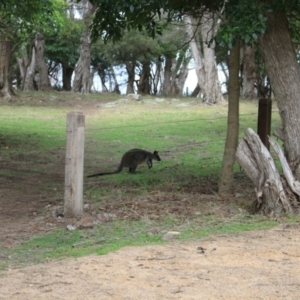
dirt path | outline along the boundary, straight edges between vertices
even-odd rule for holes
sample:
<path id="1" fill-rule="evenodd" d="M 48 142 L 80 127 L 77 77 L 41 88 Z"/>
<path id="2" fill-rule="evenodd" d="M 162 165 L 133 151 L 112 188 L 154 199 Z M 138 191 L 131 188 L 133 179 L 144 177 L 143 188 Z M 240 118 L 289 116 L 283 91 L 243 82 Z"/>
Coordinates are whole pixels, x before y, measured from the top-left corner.
<path id="1" fill-rule="evenodd" d="M 175 242 L 161 246 L 129 247 L 105 256 L 89 256 L 81 258 L 47 262 L 43 264 L 7 271 L 0 278 L 0 299 L 94 299 L 160 299 L 299 299 L 300 293 L 300 224 L 280 226 L 270 230 L 243 233 L 235 236 L 214 236 L 198 241 L 181 243 Z"/>

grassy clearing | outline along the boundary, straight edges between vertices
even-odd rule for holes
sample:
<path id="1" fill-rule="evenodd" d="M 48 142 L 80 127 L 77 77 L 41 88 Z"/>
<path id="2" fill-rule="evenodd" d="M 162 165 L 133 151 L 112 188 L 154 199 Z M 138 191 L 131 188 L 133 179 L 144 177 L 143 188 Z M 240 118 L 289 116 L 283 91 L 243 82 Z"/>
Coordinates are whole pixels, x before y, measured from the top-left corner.
<path id="1" fill-rule="evenodd" d="M 220 172 L 226 133 L 227 106 L 204 106 L 196 99 L 185 98 L 180 101 L 181 106 L 169 99 L 162 103 L 157 103 L 154 98 L 144 103 L 125 103 L 112 107 L 105 106 L 106 102 L 118 100 L 118 95 L 93 95 L 87 96 L 62 93 L 22 94 L 16 103 L 0 106 L 0 133 L 1 161 L 5 161 L 5 166 L 0 169 L 1 178 L 25 177 L 28 170 L 35 171 L 45 176 L 53 174 L 44 185 L 53 188 L 57 183 L 52 179 L 61 176 L 61 186 L 57 189 L 55 197 L 62 202 L 63 196 L 63 179 L 66 115 L 70 111 L 83 111 L 86 115 L 85 176 L 102 171 L 112 171 L 117 167 L 124 152 L 132 148 L 141 148 L 151 151 L 158 150 L 162 159 L 159 163 L 155 162 L 151 170 L 141 166 L 133 176 L 125 171 L 119 174 L 92 179 L 85 179 L 84 188 L 84 202 L 91 204 L 96 214 L 104 212 L 115 214 L 117 220 L 97 226 L 93 229 L 69 231 L 60 230 L 39 236 L 5 252 L 10 259 L 2 264 L 2 268 L 11 265 L 42 261 L 46 259 L 60 258 L 68 256 L 80 256 L 92 253 L 104 254 L 128 245 L 138 245 L 162 243 L 164 234 L 169 231 L 180 231 L 179 239 L 185 240 L 203 237 L 212 234 L 218 234 L 265 228 L 276 225 L 277 221 L 270 221 L 260 216 L 253 216 L 247 213 L 250 200 L 246 190 L 253 189 L 243 174 L 237 175 L 233 198 L 218 202 L 214 197 L 207 199 L 201 195 L 213 195 L 216 191 L 218 176 Z M 241 102 L 240 109 L 241 116 L 240 137 L 247 127 L 256 128 L 257 102 Z M 279 124 L 278 114 L 274 111 L 272 127 Z M 41 185 L 31 186 L 33 194 L 39 191 Z M 25 182 L 20 185 L 20 193 L 25 186 Z"/>

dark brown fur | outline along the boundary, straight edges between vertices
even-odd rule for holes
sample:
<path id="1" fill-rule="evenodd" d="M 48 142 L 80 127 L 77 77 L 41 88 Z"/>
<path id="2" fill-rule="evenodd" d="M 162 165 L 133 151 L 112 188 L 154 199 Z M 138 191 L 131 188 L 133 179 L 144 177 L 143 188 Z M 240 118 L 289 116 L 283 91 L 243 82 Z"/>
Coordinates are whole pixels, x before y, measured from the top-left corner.
<path id="1" fill-rule="evenodd" d="M 143 163 L 145 162 L 148 166 L 149 170 L 152 166 L 152 160 L 161 161 L 157 151 L 155 151 L 152 153 L 148 151 L 140 149 L 131 149 L 124 154 L 119 165 L 118 169 L 112 172 L 99 173 L 87 176 L 88 177 L 93 177 L 107 175 L 115 174 L 121 172 L 123 168 L 129 168 L 129 173 L 133 173 L 135 172 L 138 165 Z"/>

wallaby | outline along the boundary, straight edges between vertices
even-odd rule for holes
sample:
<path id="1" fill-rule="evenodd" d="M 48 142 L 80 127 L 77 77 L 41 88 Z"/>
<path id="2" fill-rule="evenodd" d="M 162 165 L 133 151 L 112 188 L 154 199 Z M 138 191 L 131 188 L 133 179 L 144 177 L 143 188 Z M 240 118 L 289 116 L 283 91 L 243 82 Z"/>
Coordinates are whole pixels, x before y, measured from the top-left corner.
<path id="1" fill-rule="evenodd" d="M 140 149 L 131 149 L 124 154 L 119 165 L 118 169 L 112 172 L 100 173 L 95 174 L 87 176 L 88 177 L 93 177 L 107 175 L 115 174 L 121 172 L 124 167 L 128 167 L 129 169 L 129 173 L 134 173 L 138 165 L 143 163 L 147 163 L 149 170 L 152 166 L 152 160 L 161 161 L 157 151 L 155 151 L 152 153 L 148 151 Z"/>

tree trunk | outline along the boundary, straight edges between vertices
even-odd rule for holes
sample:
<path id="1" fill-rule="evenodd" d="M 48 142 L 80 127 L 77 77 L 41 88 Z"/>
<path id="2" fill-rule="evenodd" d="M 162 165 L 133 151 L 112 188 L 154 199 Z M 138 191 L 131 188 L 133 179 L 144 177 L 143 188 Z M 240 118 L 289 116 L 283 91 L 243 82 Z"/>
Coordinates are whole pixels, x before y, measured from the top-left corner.
<path id="1" fill-rule="evenodd" d="M 34 45 L 31 45 L 30 57 L 29 58 L 25 52 L 23 52 L 23 57 L 18 59 L 20 65 L 24 66 L 24 71 L 20 73 L 22 74 L 23 73 L 24 74 L 22 80 L 22 90 L 25 91 L 32 91 L 35 89 L 36 85 L 34 82 L 36 66 L 36 51 Z"/>
<path id="2" fill-rule="evenodd" d="M 236 149 L 237 149 L 239 129 L 239 106 L 240 84 L 239 80 L 240 45 L 236 44 L 230 51 L 229 60 L 229 72 L 228 95 L 229 95 L 228 102 L 228 111 L 227 130 L 227 134 L 224 154 L 221 175 L 218 190 L 219 194 L 225 194 L 229 192 L 232 187 L 233 181 L 233 165 L 234 167 Z"/>
<path id="3" fill-rule="evenodd" d="M 157 63 L 156 61 L 156 68 L 155 72 L 153 76 L 153 81 L 152 86 L 153 84 L 152 91 L 153 89 L 153 94 L 156 95 L 160 94 L 162 89 L 162 75 L 163 73 L 161 59 L 159 56 Z M 160 83 L 160 90 L 158 87 Z"/>
<path id="4" fill-rule="evenodd" d="M 135 71 L 135 62 L 133 63 L 128 63 L 126 64 L 126 68 L 128 75 L 127 87 L 126 94 L 129 94 L 134 93 L 134 89 Z"/>
<path id="5" fill-rule="evenodd" d="M 175 65 L 172 69 L 172 73 L 171 78 L 172 78 L 171 85 L 171 95 L 180 96 L 184 95 L 183 94 L 183 90 L 186 79 L 188 75 L 188 65 L 191 58 L 190 54 L 189 56 L 186 55 L 186 51 L 181 51 L 176 61 L 174 60 L 175 61 Z"/>
<path id="6" fill-rule="evenodd" d="M 179 73 L 176 78 L 176 84 L 179 97 L 180 95 L 181 97 L 184 93 L 184 85 L 188 76 L 188 72 L 189 72 L 188 68 L 188 64 L 189 60 L 182 65 L 182 66 Z"/>
<path id="7" fill-rule="evenodd" d="M 185 20 L 187 34 L 189 39 L 190 39 L 190 42 L 189 42 L 195 64 L 195 69 L 199 86 L 201 90 L 201 95 L 203 99 L 206 99 L 206 93 L 204 89 L 205 85 L 205 73 L 203 60 L 203 56 L 201 52 L 199 40 L 198 42 L 197 37 L 197 25 L 195 25 L 195 21 L 190 17 L 186 16 L 184 20 Z"/>
<path id="8" fill-rule="evenodd" d="M 62 66 L 62 79 L 63 85 L 62 89 L 66 91 L 71 91 L 72 87 L 71 82 L 72 76 L 74 69 L 74 68 L 67 65 L 63 63 Z"/>
<path id="9" fill-rule="evenodd" d="M 146 62 L 148 63 L 143 63 L 143 67 L 138 86 L 138 93 L 146 94 L 149 95 L 150 93 L 150 62 Z"/>
<path id="10" fill-rule="evenodd" d="M 45 43 L 43 35 L 39 33 L 37 33 L 35 42 L 34 43 L 36 58 L 36 67 L 38 74 L 38 79 L 37 83 L 39 92 L 40 91 L 47 91 L 51 89 L 50 81 L 48 75 L 48 69 L 46 64 L 45 61 L 44 53 Z"/>
<path id="11" fill-rule="evenodd" d="M 282 122 L 284 135 L 284 145 L 288 162 L 293 165 L 295 178 L 300 180 L 300 166 L 299 162 L 300 152 L 300 103 L 299 99 L 300 91 L 300 74 L 292 41 L 286 16 L 282 13 L 268 13 L 267 28 L 266 33 L 260 37 L 259 42 L 264 59 L 265 65 L 279 110 Z"/>
<path id="12" fill-rule="evenodd" d="M 196 87 L 194 89 L 191 94 L 191 97 L 197 97 L 201 91 L 201 90 L 198 83 L 197 83 Z"/>
<path id="13" fill-rule="evenodd" d="M 253 47 L 248 46 L 244 46 L 243 53 L 244 53 L 243 58 L 243 86 L 242 95 L 244 99 L 251 100 L 255 99 L 257 96 L 255 92 L 255 84 L 254 86 L 256 79 L 256 65 L 254 59 L 255 52 L 253 48 Z"/>
<path id="14" fill-rule="evenodd" d="M 221 85 L 219 81 L 216 61 L 215 48 L 215 43 L 214 38 L 216 34 L 219 27 L 215 13 L 205 12 L 201 19 L 201 33 L 203 41 L 204 66 L 205 72 L 205 98 L 205 102 L 213 104 L 225 101 L 222 94 L 221 89 Z"/>
<path id="15" fill-rule="evenodd" d="M 10 100 L 14 94 L 11 82 L 11 71 L 10 73 L 11 68 L 12 48 L 12 41 L 4 34 L 0 32 L 0 96 L 7 100 Z"/>
<path id="16" fill-rule="evenodd" d="M 74 92 L 89 93 L 91 89 L 91 84 L 90 79 L 91 75 L 90 71 L 91 55 L 91 44 L 90 33 L 88 29 L 85 29 L 82 34 L 81 38 L 80 49 L 80 56 L 77 63 L 75 67 L 75 74 L 74 78 L 72 91 Z"/>
<path id="17" fill-rule="evenodd" d="M 295 179 L 283 153 L 279 145 L 273 140 L 269 138 L 269 141 L 280 160 L 283 170 L 283 176 L 280 176 L 275 163 L 267 148 L 262 143 L 258 135 L 250 128 L 246 130 L 245 137 L 240 142 L 237 149 L 236 156 L 237 161 L 245 171 L 248 176 L 256 187 L 256 192 L 255 211 L 259 211 L 265 214 L 278 215 L 283 211 L 290 213 L 292 212 L 299 213 L 300 182 Z"/>
<path id="18" fill-rule="evenodd" d="M 91 57 L 91 48 L 92 50 L 90 32 L 89 27 L 92 21 L 91 17 L 97 6 L 93 6 L 88 0 L 83 0 L 79 3 L 81 4 L 80 12 L 83 18 L 84 22 L 85 28 L 82 33 L 81 37 L 80 48 L 79 46 L 80 56 L 77 63 L 75 67 L 75 74 L 74 78 L 72 91 L 74 92 L 89 93 L 91 90 L 93 80 L 92 75 L 90 71 Z"/>
<path id="19" fill-rule="evenodd" d="M 163 79 L 163 87 L 162 94 L 165 96 L 169 96 L 171 92 L 171 85 L 172 67 L 172 58 L 168 57 L 165 58 L 165 63 Z"/>
<path id="20" fill-rule="evenodd" d="M 110 69 L 110 72 L 112 77 L 114 81 L 114 87 L 113 92 L 118 93 L 116 94 L 121 94 L 119 86 L 117 79 L 116 74 L 114 70 L 113 65 Z"/>

